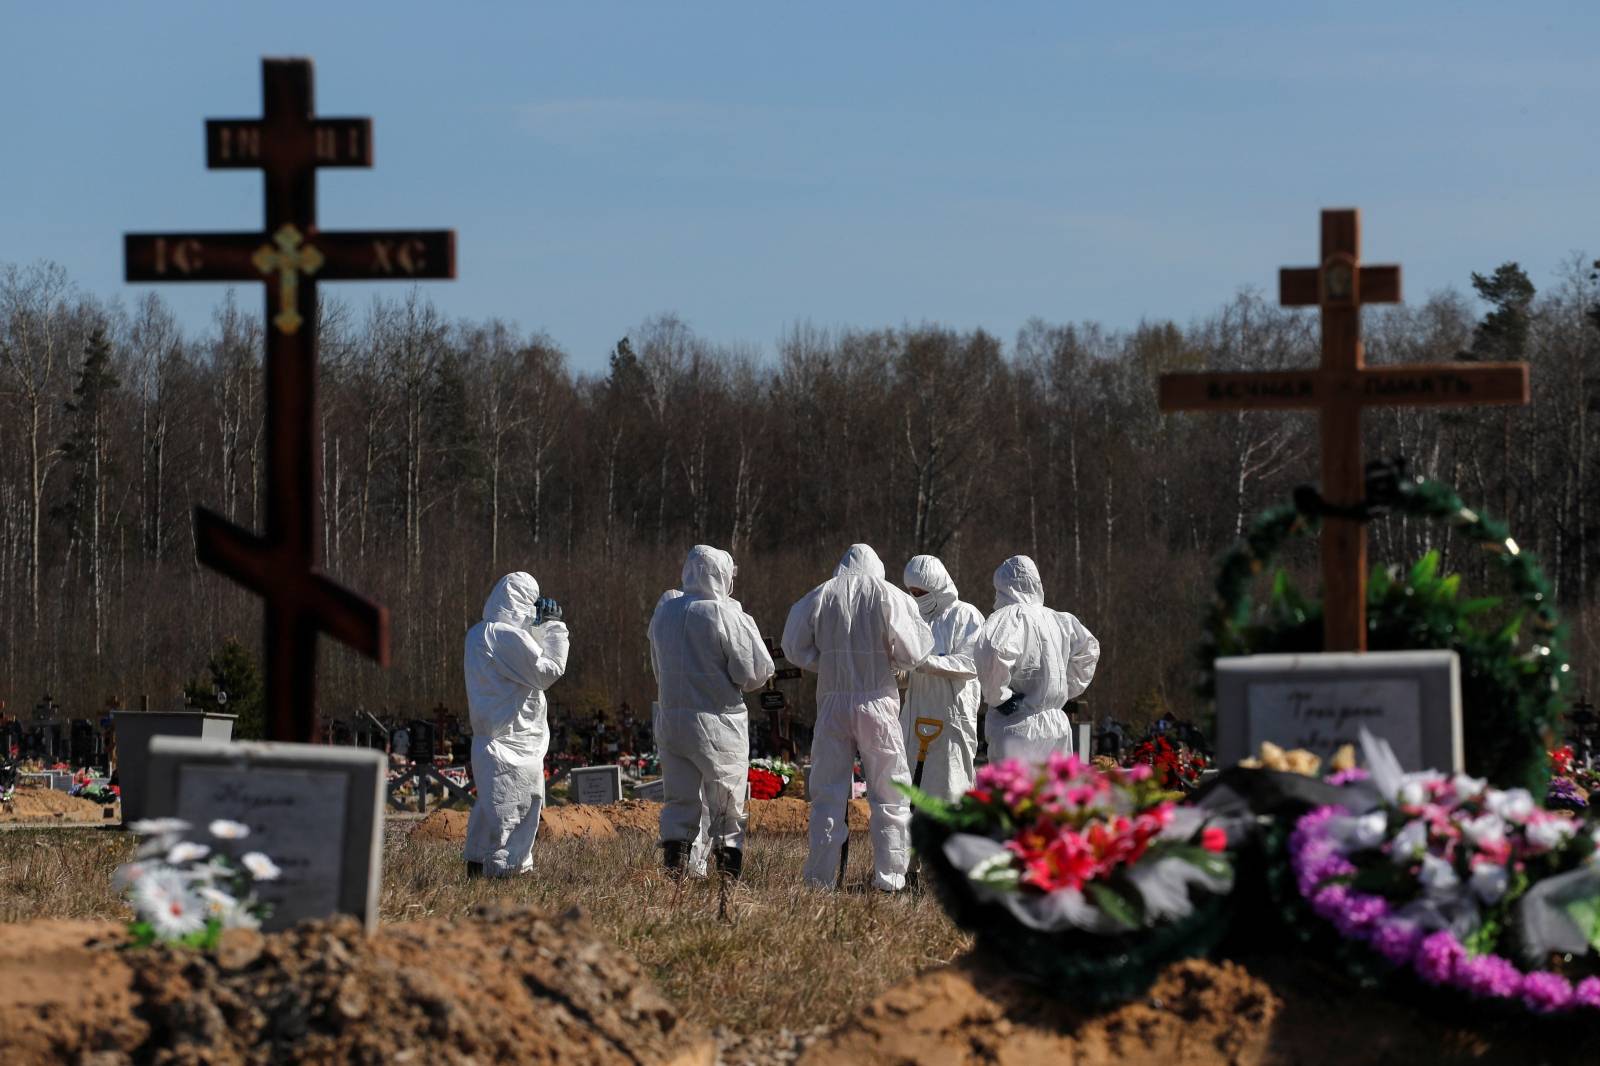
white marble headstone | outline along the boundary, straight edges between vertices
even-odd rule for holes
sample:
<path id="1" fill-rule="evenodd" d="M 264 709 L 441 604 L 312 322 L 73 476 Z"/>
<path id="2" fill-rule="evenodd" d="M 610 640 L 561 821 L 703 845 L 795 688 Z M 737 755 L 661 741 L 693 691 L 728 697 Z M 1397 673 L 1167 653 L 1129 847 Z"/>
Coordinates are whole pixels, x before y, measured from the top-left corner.
<path id="1" fill-rule="evenodd" d="M 623 794 L 620 765 L 575 768 L 570 771 L 571 781 L 569 789 L 569 798 L 574 804 L 603 805 L 621 802 Z"/>
<path id="2" fill-rule="evenodd" d="M 1217 757 L 1224 767 L 1256 754 L 1265 740 L 1289 750 L 1303 748 L 1326 759 L 1345 744 L 1357 744 L 1362 727 L 1388 742 L 1405 770 L 1436 769 L 1449 772 L 1463 769 L 1459 656 L 1451 650 L 1246 656 L 1217 659 Z"/>
<path id="3" fill-rule="evenodd" d="M 376 927 L 381 870 L 384 790 L 388 768 L 383 753 L 359 748 L 279 743 L 228 743 L 157 736 L 151 740 L 147 812 L 150 817 L 174 816 L 201 828 L 217 818 L 238 821 L 250 827 L 250 836 L 229 851 L 261 851 L 283 870 L 281 879 L 258 884 L 257 893 L 274 910 L 264 929 L 283 929 L 303 919 L 346 913 L 362 918 L 370 931 Z"/>

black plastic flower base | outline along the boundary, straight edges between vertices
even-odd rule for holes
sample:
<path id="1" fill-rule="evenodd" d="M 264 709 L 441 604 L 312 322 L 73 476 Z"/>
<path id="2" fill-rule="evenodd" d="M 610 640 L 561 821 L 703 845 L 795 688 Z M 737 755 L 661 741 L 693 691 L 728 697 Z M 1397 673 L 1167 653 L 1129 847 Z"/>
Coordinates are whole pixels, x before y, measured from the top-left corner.
<path id="1" fill-rule="evenodd" d="M 913 840 L 923 864 L 923 881 L 933 889 L 955 924 L 975 935 L 978 951 L 997 967 L 1049 990 L 1065 1003 L 1086 1008 L 1108 1007 L 1143 996 L 1164 967 L 1174 962 L 1208 954 L 1228 929 L 1229 898 L 1209 894 L 1195 901 L 1195 910 L 1188 918 L 1125 934 L 1103 935 L 1075 929 L 1044 933 L 1021 924 L 1004 906 L 980 898 L 964 874 L 947 861 L 942 846 L 952 830 L 919 812 L 912 822 Z"/>

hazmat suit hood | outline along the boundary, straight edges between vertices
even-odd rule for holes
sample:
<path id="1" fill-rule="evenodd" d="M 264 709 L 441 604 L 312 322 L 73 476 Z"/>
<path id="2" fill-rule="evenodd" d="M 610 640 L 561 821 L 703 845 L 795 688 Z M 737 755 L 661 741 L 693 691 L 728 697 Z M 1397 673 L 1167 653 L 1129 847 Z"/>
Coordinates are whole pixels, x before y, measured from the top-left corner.
<path id="1" fill-rule="evenodd" d="M 719 600 L 728 598 L 735 571 L 733 559 L 728 552 L 706 545 L 698 545 L 690 549 L 682 570 L 681 583 L 684 593 Z"/>
<path id="2" fill-rule="evenodd" d="M 1043 604 L 1043 587 L 1038 568 L 1032 559 L 1022 554 L 1008 559 L 997 568 L 993 580 L 996 596 L 994 610 L 1014 604 L 1039 606 Z"/>
<path id="3" fill-rule="evenodd" d="M 908 588 L 919 588 L 925 590 L 925 595 L 915 598 L 919 612 L 924 621 L 930 622 L 958 601 L 958 590 L 944 565 L 937 557 L 930 555 L 917 555 L 907 563 L 903 577 L 903 584 Z"/>
<path id="4" fill-rule="evenodd" d="M 833 576 L 838 577 L 854 574 L 860 574 L 881 580 L 885 578 L 886 570 L 874 549 L 868 544 L 854 544 L 844 554 Z"/>
<path id="5" fill-rule="evenodd" d="M 539 584 L 526 572 L 513 572 L 501 578 L 489 595 L 484 606 L 482 618 L 485 622 L 508 624 L 526 629 L 535 615 L 535 605 L 540 595 Z"/>

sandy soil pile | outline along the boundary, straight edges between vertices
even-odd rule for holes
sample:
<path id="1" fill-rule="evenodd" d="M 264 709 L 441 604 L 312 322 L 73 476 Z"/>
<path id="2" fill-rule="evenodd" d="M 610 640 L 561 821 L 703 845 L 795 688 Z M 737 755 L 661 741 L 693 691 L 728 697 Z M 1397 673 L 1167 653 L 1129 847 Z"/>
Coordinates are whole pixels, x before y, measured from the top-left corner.
<path id="1" fill-rule="evenodd" d="M 1462 1029 L 1331 981 L 1300 960 L 1285 960 L 1260 970 L 1196 959 L 1171 965 L 1159 976 L 1146 998 L 1101 1014 L 1083 1014 L 1026 984 L 997 973 L 971 956 L 952 965 L 927 971 L 889 990 L 852 1021 L 808 1045 L 800 1066 L 855 1062 L 1005 1066 L 1052 1062 L 1089 1066 L 1408 1066 L 1419 1063 L 1527 1066 L 1531 1063 L 1577 1061 L 1571 1032 L 1545 1039 L 1521 1026 L 1495 1034 Z"/>
<path id="2" fill-rule="evenodd" d="M 110 925 L 55 923 L 0 928 L 0 1031 L 8 1034 L 7 1061 L 92 1061 L 98 1066 L 126 1063 L 214 1064 L 298 1062 L 581 1062 L 711 1066 L 716 1050 L 710 1035 L 683 1021 L 633 959 L 593 939 L 580 915 L 546 918 L 528 911 L 486 911 L 468 919 L 395 925 L 368 939 L 353 919 L 308 923 L 282 934 L 229 933 L 216 956 L 165 949 L 118 954 Z"/>
<path id="3" fill-rule="evenodd" d="M 76 797 L 55 789 L 19 788 L 14 793 L 11 803 L 0 805 L 0 822 L 108 822 L 112 820 L 104 818 L 102 805 L 81 797 Z"/>
<path id="4" fill-rule="evenodd" d="M 539 835 L 544 839 L 609 838 L 620 832 L 634 831 L 653 835 L 658 832 L 661 803 L 630 800 L 617 804 L 603 806 L 569 805 L 544 807 Z M 805 800 L 783 797 L 775 800 L 752 800 L 749 806 L 747 832 L 759 835 L 804 835 L 807 831 L 810 806 Z M 412 834 L 416 839 L 455 842 L 465 841 L 468 811 L 441 809 L 432 812 L 415 825 Z M 868 828 L 869 807 L 864 800 L 852 800 L 847 813 L 851 831 L 862 832 Z"/>

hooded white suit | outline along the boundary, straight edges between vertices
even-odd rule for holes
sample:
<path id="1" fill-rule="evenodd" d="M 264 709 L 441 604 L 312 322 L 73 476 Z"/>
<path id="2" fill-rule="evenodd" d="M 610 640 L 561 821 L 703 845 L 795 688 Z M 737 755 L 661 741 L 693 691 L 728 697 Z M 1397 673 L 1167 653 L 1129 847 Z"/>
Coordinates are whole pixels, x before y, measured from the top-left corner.
<path id="1" fill-rule="evenodd" d="M 1063 705 L 1086 690 L 1093 677 L 1099 655 L 1099 643 L 1075 616 L 1043 607 L 1043 587 L 1036 564 L 1026 556 L 1013 556 L 994 572 L 995 608 L 980 632 L 974 654 L 984 701 L 990 708 L 986 725 L 990 762 L 1011 758 L 1040 763 L 1052 752 L 1071 753 L 1070 725 Z M 1025 694 L 1011 712 L 1003 715 L 994 709 L 1015 692 Z"/>
<path id="2" fill-rule="evenodd" d="M 659 826 L 663 842 L 694 842 L 700 827 L 703 800 L 710 813 L 709 842 L 713 848 L 742 848 L 745 816 L 744 797 L 749 761 L 748 720 L 742 693 L 763 686 L 775 669 L 754 621 L 729 594 L 735 567 L 729 553 L 702 544 L 691 549 L 682 572 L 683 595 L 660 600 L 648 631 L 658 683 L 657 741 L 661 756 L 665 798 Z"/>
<path id="3" fill-rule="evenodd" d="M 532 577 L 522 571 L 503 576 L 485 602 L 482 621 L 472 627 L 465 638 L 464 657 L 465 682 L 472 732 L 472 770 L 478 796 L 468 822 L 465 857 L 469 863 L 482 863 L 488 876 L 503 876 L 532 869 L 532 851 L 544 799 L 544 759 L 549 743 L 545 689 L 561 678 L 568 660 L 569 630 L 560 620 L 532 626 L 539 587 Z"/>
<path id="4" fill-rule="evenodd" d="M 833 577 L 810 592 L 790 609 L 782 640 L 783 653 L 795 666 L 818 673 L 818 707 L 811 754 L 810 799 L 810 850 L 802 873 L 806 883 L 815 887 L 834 886 L 842 846 L 848 835 L 846 819 L 854 760 L 859 752 L 871 805 L 870 829 L 874 852 L 874 887 L 891 891 L 903 889 L 909 860 L 909 804 L 893 783 L 911 780 L 900 725 L 895 671 L 910 671 L 925 661 L 933 648 L 932 634 L 909 596 L 884 580 L 884 567 L 872 547 L 860 543 L 847 550 Z"/>
<path id="5" fill-rule="evenodd" d="M 701 795 L 701 811 L 698 829 L 688 856 L 688 871 L 696 877 L 706 877 L 710 852 L 709 833 L 710 818 L 708 788 L 703 783 Z M 659 700 L 652 701 L 652 735 L 655 741 L 659 761 L 662 757 L 662 731 Z M 682 591 L 676 588 L 665 591 L 658 600 L 657 611 L 662 604 L 685 595 Z M 651 648 L 651 659 L 652 675 L 659 680 L 661 672 L 654 644 Z"/>
<path id="6" fill-rule="evenodd" d="M 957 588 L 940 559 L 930 555 L 918 555 L 909 561 L 903 574 L 905 587 L 925 589 L 926 595 L 915 598 L 921 618 L 931 626 L 934 652 L 910 675 L 900 717 L 908 761 L 914 770 L 920 743 L 915 731 L 916 718 L 930 718 L 945 723 L 938 737 L 930 743 L 920 788 L 933 796 L 954 802 L 972 787 L 977 746 L 977 718 L 981 696 L 973 655 L 984 617 L 977 607 L 959 600 Z"/>

